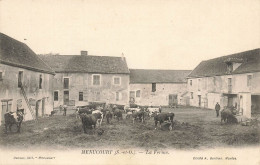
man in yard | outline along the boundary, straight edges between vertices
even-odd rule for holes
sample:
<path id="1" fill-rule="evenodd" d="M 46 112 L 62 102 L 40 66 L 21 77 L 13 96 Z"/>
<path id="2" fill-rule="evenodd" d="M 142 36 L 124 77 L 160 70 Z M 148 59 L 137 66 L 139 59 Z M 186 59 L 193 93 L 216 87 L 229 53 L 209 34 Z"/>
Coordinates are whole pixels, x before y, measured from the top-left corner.
<path id="1" fill-rule="evenodd" d="M 64 107 L 64 111 L 63 115 L 66 116 L 67 106 L 65 104 L 64 106 L 63 109 Z"/>
<path id="2" fill-rule="evenodd" d="M 160 104 L 159 109 L 159 113 L 163 112 L 162 111 L 162 108 Z"/>
<path id="3" fill-rule="evenodd" d="M 218 117 L 219 116 L 220 106 L 218 102 L 217 103 L 215 106 L 216 113 L 216 117 Z"/>

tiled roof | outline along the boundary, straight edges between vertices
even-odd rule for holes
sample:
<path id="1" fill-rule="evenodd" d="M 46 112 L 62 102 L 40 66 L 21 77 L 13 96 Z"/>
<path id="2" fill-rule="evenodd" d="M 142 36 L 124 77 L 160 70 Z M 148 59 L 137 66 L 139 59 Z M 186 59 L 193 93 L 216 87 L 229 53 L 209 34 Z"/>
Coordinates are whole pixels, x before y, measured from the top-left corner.
<path id="1" fill-rule="evenodd" d="M 104 73 L 123 74 L 129 74 L 129 71 L 125 58 L 121 57 L 100 56 L 84 55 L 39 55 L 40 58 L 53 68 L 54 71 L 58 73 L 78 73 Z"/>
<path id="2" fill-rule="evenodd" d="M 188 76 L 189 77 L 201 77 L 216 76 L 234 74 L 248 73 L 255 72 L 259 72 L 260 70 L 260 48 L 252 50 L 251 50 L 234 54 L 220 57 L 201 62 Z M 227 62 L 231 62 L 240 63 L 242 64 L 236 69 L 231 72 L 229 72 L 227 66 Z"/>
<path id="3" fill-rule="evenodd" d="M 185 83 L 186 81 L 186 76 L 192 71 L 190 70 L 157 70 L 139 69 L 130 69 L 130 83 L 134 84 L 135 83 Z"/>
<path id="4" fill-rule="evenodd" d="M 0 63 L 13 66 L 27 69 L 39 72 L 54 74 L 54 71 L 39 58 L 27 45 L 8 36 L 2 33 L 0 33 Z"/>

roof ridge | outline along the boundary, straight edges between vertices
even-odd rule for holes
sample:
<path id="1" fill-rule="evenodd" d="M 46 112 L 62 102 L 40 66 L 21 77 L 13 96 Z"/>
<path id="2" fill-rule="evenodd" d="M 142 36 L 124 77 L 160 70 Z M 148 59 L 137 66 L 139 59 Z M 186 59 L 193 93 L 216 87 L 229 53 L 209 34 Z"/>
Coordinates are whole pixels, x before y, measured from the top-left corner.
<path id="1" fill-rule="evenodd" d="M 131 68 L 128 70 L 140 70 L 149 71 L 147 70 L 152 71 L 192 71 L 190 70 L 186 69 L 188 70 L 184 69 L 179 69 L 181 70 L 177 69 L 131 69 Z"/>
<path id="2" fill-rule="evenodd" d="M 227 55 L 225 55 L 213 58 L 207 60 L 203 60 L 203 61 L 207 61 L 219 59 L 228 57 L 233 56 L 240 54 L 244 54 L 245 53 L 254 51 L 259 50 L 260 52 L 260 48 L 256 48 L 254 49 L 248 50 L 246 51 L 238 52 Z"/>
<path id="3" fill-rule="evenodd" d="M 108 56 L 94 55 L 57 55 L 43 54 L 38 54 L 38 56 L 59 56 L 70 57 L 68 56 L 73 57 L 107 57 L 118 58 L 122 58 L 119 56 Z"/>

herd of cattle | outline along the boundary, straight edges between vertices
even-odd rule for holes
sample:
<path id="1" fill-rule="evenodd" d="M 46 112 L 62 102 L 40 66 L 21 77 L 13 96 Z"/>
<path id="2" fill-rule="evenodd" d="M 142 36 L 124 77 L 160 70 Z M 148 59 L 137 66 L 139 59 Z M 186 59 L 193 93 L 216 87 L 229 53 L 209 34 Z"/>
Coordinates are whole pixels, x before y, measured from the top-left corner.
<path id="1" fill-rule="evenodd" d="M 104 107 L 98 107 L 95 109 L 88 106 L 80 107 L 77 108 L 76 113 L 76 118 L 80 118 L 82 122 L 83 129 L 86 134 L 86 129 L 95 129 L 97 125 L 98 126 L 100 127 L 104 118 L 105 118 L 107 123 L 109 124 L 113 117 L 116 121 L 123 120 L 123 113 L 126 117 L 126 119 L 132 119 L 133 125 L 136 121 L 145 122 L 145 120 L 149 118 L 154 117 L 155 125 L 155 130 L 159 122 L 160 127 L 163 122 L 171 123 L 170 124 L 169 129 L 172 130 L 173 124 L 174 113 L 171 112 L 167 113 L 162 113 L 161 107 L 157 108 L 148 107 L 148 108 L 143 107 L 139 107 L 133 108 L 126 106 L 108 105 Z"/>
<path id="2" fill-rule="evenodd" d="M 134 125 L 135 121 L 146 122 L 144 121 L 153 117 L 155 124 L 155 129 L 157 129 L 157 124 L 161 127 L 162 123 L 166 122 L 170 124 L 169 126 L 169 130 L 172 130 L 174 122 L 173 123 L 174 113 L 170 112 L 162 112 L 161 107 L 157 108 L 149 107 L 134 107 L 115 105 L 109 105 L 105 106 L 95 106 L 97 107 L 89 106 L 77 107 L 76 112 L 76 118 L 81 119 L 84 132 L 88 129 L 94 129 L 98 126 L 100 127 L 104 118 L 108 124 L 113 118 L 116 120 L 123 120 L 123 113 L 126 119 L 132 119 Z M 17 125 L 17 132 L 20 132 L 21 125 L 24 118 L 24 109 L 17 109 L 17 112 L 9 112 L 5 113 L 4 117 L 5 121 L 5 131 L 7 134 L 7 128 L 9 128 L 10 133 L 11 131 L 12 125 Z M 233 110 L 228 108 L 226 108 L 221 111 L 221 123 L 223 121 L 227 123 L 238 123 Z"/>

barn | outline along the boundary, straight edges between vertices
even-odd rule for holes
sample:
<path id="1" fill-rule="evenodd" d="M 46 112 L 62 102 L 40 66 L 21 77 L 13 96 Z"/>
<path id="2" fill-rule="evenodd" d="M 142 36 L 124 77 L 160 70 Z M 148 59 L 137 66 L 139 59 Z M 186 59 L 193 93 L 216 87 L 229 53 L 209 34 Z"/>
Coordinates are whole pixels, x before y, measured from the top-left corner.
<path id="1" fill-rule="evenodd" d="M 125 57 L 97 56 L 93 55 L 89 55 L 87 51 L 81 51 L 81 55 L 38 55 L 44 62 L 49 64 L 55 71 L 53 94 L 54 96 L 53 100 L 54 102 L 54 106 L 57 107 L 60 105 L 75 106 L 80 106 L 87 105 L 91 103 L 102 103 L 117 104 L 124 105 L 128 103 L 129 99 L 128 93 L 129 81 L 129 71 Z"/>
<path id="2" fill-rule="evenodd" d="M 2 125 L 4 114 L 10 111 L 15 111 L 18 109 L 25 109 L 25 120 L 29 120 L 44 116 L 50 113 L 53 109 L 53 93 L 52 95 L 53 86 L 52 86 L 54 75 L 54 71 L 37 56 L 26 44 L 16 40 L 0 32 L 0 102 L 0 107 L 1 123 Z"/>
<path id="3" fill-rule="evenodd" d="M 130 69 L 130 102 L 140 105 L 147 106 L 171 106 L 185 103 L 181 99 L 184 94 L 187 93 L 186 88 L 187 83 L 185 77 L 192 71 L 188 70 L 160 70 L 138 69 Z"/>

